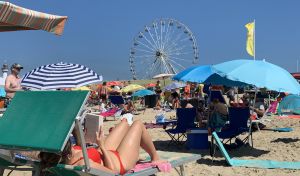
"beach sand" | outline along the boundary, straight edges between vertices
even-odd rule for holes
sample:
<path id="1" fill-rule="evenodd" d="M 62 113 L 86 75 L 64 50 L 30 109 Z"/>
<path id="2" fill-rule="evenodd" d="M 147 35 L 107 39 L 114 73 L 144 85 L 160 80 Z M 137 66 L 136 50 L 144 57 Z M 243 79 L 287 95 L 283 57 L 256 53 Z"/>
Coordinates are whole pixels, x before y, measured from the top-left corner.
<path id="1" fill-rule="evenodd" d="M 262 130 L 263 131 L 253 133 L 254 144 L 254 148 L 247 146 L 245 146 L 229 151 L 230 156 L 242 159 L 256 159 L 265 160 L 288 161 L 300 161 L 300 119 L 289 119 L 287 118 L 281 119 L 273 117 L 270 122 L 265 123 L 267 128 L 284 127 L 293 127 L 293 132 L 277 132 Z M 203 176 L 207 175 L 216 176 L 242 176 L 246 175 L 255 176 L 272 176 L 276 175 L 285 176 L 287 175 L 292 176 L 300 176 L 300 170 L 269 169 L 263 169 L 239 167 L 228 167 L 225 160 L 217 150 L 214 162 L 212 163 L 208 150 L 201 150 L 192 152 L 199 153 L 204 157 L 200 160 L 186 165 L 185 168 L 187 176 Z M 174 147 L 167 148 L 167 144 L 170 139 L 169 137 L 162 128 L 156 128 L 154 129 L 148 129 L 158 150 L 164 150 L 182 152 L 188 152 L 188 150 Z M 145 113 L 141 112 L 141 114 L 133 116 L 136 119 L 140 119 L 144 122 L 150 122 L 154 120 L 154 116 L 158 112 L 148 108 Z M 108 132 L 109 128 L 115 125 L 119 121 L 114 121 L 112 119 L 104 122 L 105 132 Z M 10 176 L 29 176 L 30 172 L 20 172 L 14 171 Z M 174 169 L 169 174 L 163 173 L 159 173 L 158 176 L 169 175 L 178 175 Z M 175 115 L 175 112 L 170 112 L 165 115 L 170 118 Z M 5 176 L 8 172 L 6 170 Z"/>

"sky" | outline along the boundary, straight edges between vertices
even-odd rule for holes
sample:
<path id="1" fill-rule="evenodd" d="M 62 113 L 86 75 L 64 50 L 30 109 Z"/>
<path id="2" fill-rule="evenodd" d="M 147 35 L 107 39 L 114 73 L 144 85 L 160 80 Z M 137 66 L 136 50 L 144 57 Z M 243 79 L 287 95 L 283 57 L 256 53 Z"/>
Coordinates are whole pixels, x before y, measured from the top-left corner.
<path id="1" fill-rule="evenodd" d="M 190 28 L 196 38 L 199 49 L 199 64 L 215 64 L 235 59 L 253 59 L 247 53 L 245 48 L 246 42 L 246 32 L 245 24 L 256 19 L 256 57 L 278 65 L 292 72 L 297 71 L 297 59 L 300 59 L 300 1 L 292 0 L 287 1 L 281 0 L 228 0 L 224 1 L 220 0 L 150 0 L 111 0 L 107 1 L 101 0 L 28 0 L 24 1 L 12 0 L 10 2 L 23 7 L 44 12 L 68 17 L 63 35 L 59 36 L 43 31 L 30 31 L 4 32 L 0 33 L 0 64 L 5 63 L 11 64 L 17 62 L 24 66 L 23 74 L 41 65 L 63 62 L 77 63 L 85 65 L 103 76 L 104 80 L 128 79 L 132 78 L 129 66 L 129 57 L 130 49 L 133 44 L 133 39 L 144 26 L 151 23 L 154 19 L 165 18 L 173 18 L 180 21 Z M 150 68 L 145 64 L 145 69 Z"/>

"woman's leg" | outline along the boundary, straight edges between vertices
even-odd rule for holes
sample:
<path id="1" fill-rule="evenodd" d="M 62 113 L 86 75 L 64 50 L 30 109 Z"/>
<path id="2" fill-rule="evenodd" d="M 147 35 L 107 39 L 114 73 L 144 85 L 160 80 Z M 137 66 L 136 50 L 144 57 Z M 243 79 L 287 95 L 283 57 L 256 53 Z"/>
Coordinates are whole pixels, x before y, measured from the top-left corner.
<path id="1" fill-rule="evenodd" d="M 156 161 L 160 159 L 157 153 L 154 145 L 150 136 L 142 122 L 139 120 L 133 123 L 126 135 L 117 149 L 119 153 L 123 163 L 126 170 L 131 169 L 135 166 L 139 158 L 139 152 L 141 146 L 150 156 L 152 161 Z"/>
<path id="2" fill-rule="evenodd" d="M 122 120 L 109 134 L 105 140 L 105 145 L 106 149 L 111 150 L 116 150 L 120 144 L 124 137 L 128 131 L 129 130 L 129 126 L 126 120 Z"/>

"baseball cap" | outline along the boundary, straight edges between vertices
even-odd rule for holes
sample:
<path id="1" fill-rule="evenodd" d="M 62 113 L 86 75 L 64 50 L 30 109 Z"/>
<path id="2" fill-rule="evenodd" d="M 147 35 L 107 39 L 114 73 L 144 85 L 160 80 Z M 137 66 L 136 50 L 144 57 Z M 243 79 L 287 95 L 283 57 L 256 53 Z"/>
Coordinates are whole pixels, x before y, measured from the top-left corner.
<path id="1" fill-rule="evenodd" d="M 23 69 L 23 66 L 17 63 L 15 63 L 10 67 L 13 68 Z"/>

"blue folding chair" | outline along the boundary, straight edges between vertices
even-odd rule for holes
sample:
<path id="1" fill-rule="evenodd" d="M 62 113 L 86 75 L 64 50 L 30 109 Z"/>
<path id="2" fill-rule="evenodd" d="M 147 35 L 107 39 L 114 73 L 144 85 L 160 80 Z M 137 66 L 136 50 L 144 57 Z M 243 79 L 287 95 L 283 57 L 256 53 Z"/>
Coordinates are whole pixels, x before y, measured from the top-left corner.
<path id="1" fill-rule="evenodd" d="M 249 107 L 243 107 L 245 108 L 239 107 L 230 107 L 228 108 L 229 114 L 229 125 L 224 127 L 221 132 L 217 132 L 216 134 L 218 135 L 220 139 L 224 139 L 221 141 L 225 144 L 229 142 L 231 145 L 231 140 L 234 139 L 238 138 L 238 136 L 246 132 L 249 134 L 242 140 L 245 143 L 247 141 L 249 142 L 251 139 L 251 144 L 253 148 L 252 130 L 249 128 L 248 121 L 250 117 L 250 111 Z M 215 147 L 213 138 L 212 137 L 211 144 L 211 155 L 213 156 L 215 152 Z"/>
<path id="2" fill-rule="evenodd" d="M 109 100 L 110 100 L 112 104 L 116 105 L 120 105 L 125 103 L 125 102 L 122 96 L 118 96 L 112 95 L 110 97 L 109 95 Z"/>
<path id="3" fill-rule="evenodd" d="M 173 129 L 169 129 L 165 130 L 170 137 L 171 139 L 168 145 L 169 147 L 172 143 L 173 144 L 180 146 L 184 144 L 187 136 L 186 135 L 186 131 L 188 130 L 196 127 L 195 122 L 196 112 L 196 108 L 177 108 L 176 114 L 177 118 L 177 123 L 175 128 Z"/>
<path id="4" fill-rule="evenodd" d="M 227 143 L 229 140 L 230 144 L 232 139 L 237 137 L 241 134 L 247 132 L 249 132 L 249 135 L 242 141 L 245 141 L 251 138 L 251 142 L 253 146 L 252 135 L 252 133 L 250 129 L 249 128 L 248 121 L 250 117 L 250 111 L 249 107 L 242 108 L 240 107 L 230 107 L 228 108 L 229 114 L 229 125 L 228 127 L 223 129 L 222 131 L 217 133 L 218 137 L 222 139 L 228 139 L 228 141 L 224 143 Z"/>

